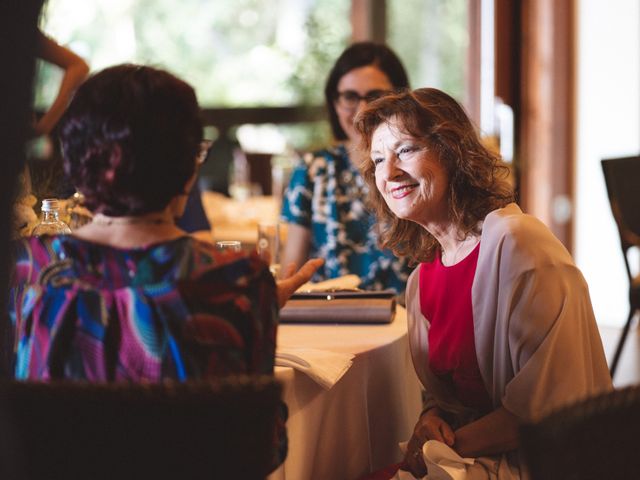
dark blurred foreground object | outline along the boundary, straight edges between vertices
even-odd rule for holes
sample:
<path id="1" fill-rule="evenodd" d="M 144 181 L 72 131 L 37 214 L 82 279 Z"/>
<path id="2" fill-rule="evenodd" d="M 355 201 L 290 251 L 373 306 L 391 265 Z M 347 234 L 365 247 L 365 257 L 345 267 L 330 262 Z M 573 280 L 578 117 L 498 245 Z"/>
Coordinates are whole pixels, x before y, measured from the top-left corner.
<path id="1" fill-rule="evenodd" d="M 612 379 L 615 373 L 626 338 L 635 313 L 640 307 L 640 275 L 633 275 L 629 265 L 628 252 L 632 247 L 640 247 L 640 195 L 637 190 L 640 182 L 640 156 L 633 156 L 621 158 L 605 159 L 601 161 L 606 186 L 613 215 L 617 225 L 624 261 L 629 283 L 629 296 L 630 310 L 615 352 L 610 368 Z"/>
<path id="2" fill-rule="evenodd" d="M 25 160 L 25 143 L 30 131 L 32 86 L 35 69 L 35 60 L 38 18 L 43 0 L 21 0 L 19 1 L 0 1 L 0 57 L 6 67 L 0 77 L 0 160 L 2 167 L 2 174 L 0 178 L 0 253 L 0 291 L 5 292 L 8 288 L 10 273 L 13 269 L 10 257 L 9 237 L 12 230 L 12 214 L 18 174 L 23 168 Z M 3 294 L 0 298 L 0 309 L 2 313 L 0 324 L 0 377 L 8 378 L 11 374 L 9 363 L 12 340 L 8 331 L 8 322 L 4 313 L 7 307 L 7 296 Z"/>
<path id="3" fill-rule="evenodd" d="M 96 384 L 64 382 L 41 383 L 29 382 L 3 382 L 0 388 L 0 478 L 16 480 L 77 480 L 210 479 L 261 479 L 266 477 L 272 463 L 276 413 L 281 395 L 281 387 L 271 376 L 250 377 L 225 377 L 212 382 L 152 384 Z"/>
<path id="4" fill-rule="evenodd" d="M 640 471 L 640 455 L 638 451 L 638 438 L 640 438 L 640 386 L 634 386 L 600 395 L 559 410 L 538 422 L 521 427 L 521 446 L 525 460 L 529 468 L 532 480 L 625 480 L 638 478 Z"/>

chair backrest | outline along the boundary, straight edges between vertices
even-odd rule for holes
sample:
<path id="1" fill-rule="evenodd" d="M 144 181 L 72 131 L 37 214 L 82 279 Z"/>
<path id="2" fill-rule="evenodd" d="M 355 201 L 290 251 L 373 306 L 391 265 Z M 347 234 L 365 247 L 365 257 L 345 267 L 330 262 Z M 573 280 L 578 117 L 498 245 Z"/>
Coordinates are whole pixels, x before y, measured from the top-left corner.
<path id="1" fill-rule="evenodd" d="M 521 448 L 531 475 L 531 480 L 617 480 L 637 478 L 640 471 L 640 454 L 637 441 L 640 437 L 640 386 L 634 386 L 597 396 L 559 410 L 538 422 L 521 427 Z"/>
<path id="2" fill-rule="evenodd" d="M 640 245 L 640 195 L 638 186 L 640 185 L 640 156 L 634 156 L 621 158 L 605 159 L 601 161 L 606 186 L 613 215 L 619 230 L 622 246 L 625 252 L 631 245 Z"/>
<path id="3" fill-rule="evenodd" d="M 160 385 L 8 382 L 0 384 L 0 478 L 20 480 L 60 479 L 71 480 L 88 479 L 123 480 L 265 478 L 274 459 L 276 412 L 280 405 L 281 387 L 272 377 L 233 377 L 212 382 Z"/>

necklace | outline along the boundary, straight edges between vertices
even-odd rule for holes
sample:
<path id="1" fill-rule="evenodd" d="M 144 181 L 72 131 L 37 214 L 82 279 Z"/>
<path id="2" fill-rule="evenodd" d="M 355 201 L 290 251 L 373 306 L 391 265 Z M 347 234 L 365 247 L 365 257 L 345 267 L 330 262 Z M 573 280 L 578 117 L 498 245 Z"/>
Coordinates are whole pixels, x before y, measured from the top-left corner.
<path id="1" fill-rule="evenodd" d="M 172 220 L 164 216 L 143 216 L 121 217 L 112 217 L 99 213 L 98 213 L 93 216 L 91 223 L 101 226 L 126 225 L 167 225 L 176 223 Z"/>
<path id="2" fill-rule="evenodd" d="M 453 254 L 453 259 L 449 262 L 445 262 L 445 253 L 443 249 L 442 252 L 441 257 L 442 263 L 446 266 L 454 266 L 457 262 L 459 257 L 464 258 L 476 246 L 479 241 L 479 237 L 475 236 L 469 236 L 461 242 Z M 461 251 L 463 255 L 460 255 Z"/>

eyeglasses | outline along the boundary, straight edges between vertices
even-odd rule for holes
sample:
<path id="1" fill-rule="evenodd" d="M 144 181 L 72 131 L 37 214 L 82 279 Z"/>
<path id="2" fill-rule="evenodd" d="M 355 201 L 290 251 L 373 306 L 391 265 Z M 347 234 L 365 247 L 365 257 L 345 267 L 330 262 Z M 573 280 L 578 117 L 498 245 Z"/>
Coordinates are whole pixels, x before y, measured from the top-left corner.
<path id="1" fill-rule="evenodd" d="M 196 164 L 199 166 L 203 165 L 208 159 L 209 150 L 210 150 L 213 142 L 209 140 L 202 140 L 200 143 L 200 148 L 196 158 Z"/>
<path id="2" fill-rule="evenodd" d="M 377 89 L 366 92 L 362 97 L 358 92 L 352 90 L 348 90 L 341 92 L 337 92 L 336 98 L 337 100 L 337 105 L 343 109 L 354 110 L 358 108 L 360 101 L 364 100 L 367 103 L 376 100 L 390 92 L 386 90 Z"/>

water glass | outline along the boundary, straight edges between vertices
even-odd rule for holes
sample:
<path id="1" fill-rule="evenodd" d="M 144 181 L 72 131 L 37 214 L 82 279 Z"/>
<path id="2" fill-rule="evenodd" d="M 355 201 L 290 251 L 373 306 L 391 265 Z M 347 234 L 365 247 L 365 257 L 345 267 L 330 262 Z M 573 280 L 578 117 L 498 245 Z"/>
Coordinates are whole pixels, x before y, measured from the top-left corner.
<path id="1" fill-rule="evenodd" d="M 257 250 L 260 257 L 269 264 L 271 273 L 277 278 L 280 270 L 280 224 L 276 222 L 264 222 L 258 224 L 258 231 Z"/>
<path id="2" fill-rule="evenodd" d="M 242 245 L 240 241 L 230 240 L 225 241 L 217 241 L 215 244 L 217 250 L 221 251 L 242 252 Z"/>

